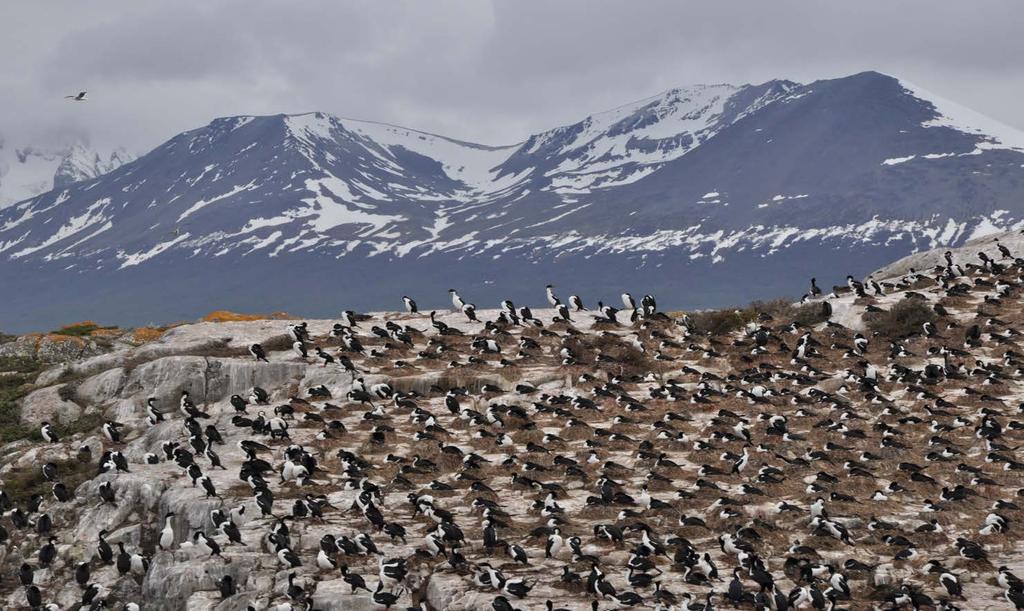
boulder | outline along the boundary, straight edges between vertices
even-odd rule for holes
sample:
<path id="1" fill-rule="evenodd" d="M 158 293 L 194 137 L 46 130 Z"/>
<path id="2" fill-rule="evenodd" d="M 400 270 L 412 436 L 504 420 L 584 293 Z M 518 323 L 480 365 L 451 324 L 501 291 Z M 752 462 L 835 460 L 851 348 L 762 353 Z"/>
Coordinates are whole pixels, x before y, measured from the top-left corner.
<path id="1" fill-rule="evenodd" d="M 80 400 L 88 404 L 99 404 L 106 403 L 117 397 L 125 383 L 126 377 L 124 369 L 117 367 L 82 380 L 76 387 L 76 394 Z"/>
<path id="2" fill-rule="evenodd" d="M 245 583 L 248 573 L 253 569 L 253 560 L 250 556 L 237 555 L 232 558 L 232 562 L 226 563 L 218 559 L 181 558 L 181 554 L 161 552 L 154 556 L 142 585 L 143 596 L 147 603 L 144 608 L 156 611 L 173 611 L 189 608 L 188 602 L 195 593 L 202 591 L 212 591 L 216 589 L 214 578 L 229 573 L 238 583 Z"/>
<path id="3" fill-rule="evenodd" d="M 173 356 L 160 358 L 137 367 L 128 375 L 121 392 L 121 396 L 156 397 L 163 411 L 177 410 L 179 396 L 182 390 L 188 390 L 197 404 L 223 400 L 234 394 L 246 394 L 255 385 L 267 388 L 278 388 L 302 377 L 306 370 L 307 365 L 303 363 L 277 362 L 265 363 L 243 359 L 186 356 Z"/>
<path id="4" fill-rule="evenodd" d="M 160 497 L 157 514 L 159 527 L 163 526 L 163 516 L 170 512 L 175 514 L 172 520 L 172 525 L 177 543 L 182 543 L 194 533 L 200 531 L 209 532 L 212 528 L 212 522 L 210 512 L 223 506 L 223 501 L 215 497 L 207 499 L 201 487 L 188 487 L 184 488 L 172 487 L 166 489 Z"/>
<path id="5" fill-rule="evenodd" d="M 147 428 L 141 436 L 135 439 L 122 451 L 131 462 L 142 462 L 146 453 L 154 453 L 160 456 L 163 461 L 165 457 L 161 445 L 166 441 L 181 441 L 180 426 L 180 421 L 175 421 L 175 416 L 169 414 L 165 421 Z"/>
<path id="6" fill-rule="evenodd" d="M 57 462 L 69 460 L 73 455 L 67 448 L 62 445 L 46 445 L 44 446 L 36 446 L 27 451 L 17 458 L 12 464 L 17 467 L 22 468 L 35 468 L 46 462 Z"/>
<path id="7" fill-rule="evenodd" d="M 234 359 L 208 358 L 207 383 L 204 397 L 205 401 L 218 401 L 226 399 L 234 394 L 246 395 L 254 385 L 269 389 L 278 389 L 302 378 L 306 374 L 307 364 L 299 362 L 285 362 L 273 361 L 269 363 L 257 362 L 252 359 Z"/>
<path id="8" fill-rule="evenodd" d="M 435 572 L 429 576 L 426 587 L 426 600 L 432 608 L 456 611 L 473 611 L 490 609 L 495 594 L 489 594 L 471 589 L 458 575 L 441 572 Z"/>
<path id="9" fill-rule="evenodd" d="M 217 611 L 246 611 L 259 596 L 257 592 L 251 591 L 239 591 L 238 593 L 219 602 L 214 609 Z"/>
<path id="10" fill-rule="evenodd" d="M 113 474 L 107 473 L 83 483 L 76 492 L 76 498 L 85 499 L 75 531 L 77 540 L 96 541 L 101 530 L 114 531 L 121 527 L 134 515 L 136 520 L 153 514 L 162 495 L 166 488 L 166 483 L 161 479 L 130 473 Z M 103 482 L 110 482 L 113 488 L 116 501 L 116 505 L 95 503 L 99 497 L 98 488 Z M 160 522 L 155 518 L 152 522 Z"/>
<path id="11" fill-rule="evenodd" d="M 173 346 L 208 340 L 212 337 L 226 340 L 230 346 L 243 348 L 253 343 L 265 343 L 272 338 L 285 334 L 287 325 L 294 321 L 269 319 L 248 321 L 206 322 L 177 326 L 167 331 L 160 340 L 148 345 L 155 348 L 159 346 Z M 328 333 L 334 321 L 326 320 L 308 320 L 309 330 L 314 337 Z"/>
<path id="12" fill-rule="evenodd" d="M 35 333 L 22 336 L 11 342 L 0 344 L 0 356 L 9 356 L 35 358 L 48 363 L 62 363 L 80 359 L 99 354 L 108 351 L 92 339 L 56 334 L 42 334 Z"/>
<path id="13" fill-rule="evenodd" d="M 46 385 L 56 383 L 63 376 L 72 376 L 79 377 L 91 375 L 113 368 L 122 366 L 128 351 L 122 350 L 116 352 L 97 355 L 71 363 L 67 363 L 44 371 L 37 379 L 37 384 Z"/>
<path id="14" fill-rule="evenodd" d="M 77 420 L 81 415 L 83 410 L 78 404 L 61 398 L 60 393 L 61 385 L 55 385 L 32 392 L 22 400 L 20 420 L 23 424 L 38 425 L 43 422 L 66 424 Z"/>
<path id="15" fill-rule="evenodd" d="M 117 399 L 104 410 L 105 418 L 127 424 L 132 422 L 145 420 L 147 417 L 145 402 L 140 399 Z"/>
<path id="16" fill-rule="evenodd" d="M 351 593 L 351 586 L 341 579 L 319 581 L 313 597 L 314 608 L 323 611 L 372 611 L 377 608 L 370 594 L 361 590 L 355 594 Z"/>
<path id="17" fill-rule="evenodd" d="M 202 402 L 205 395 L 207 362 L 205 357 L 191 356 L 173 356 L 161 358 L 140 365 L 131 371 L 122 390 L 124 396 L 138 395 L 142 398 L 151 397 L 159 398 L 162 411 L 170 411 L 177 408 L 181 390 L 187 390 L 193 395 L 196 402 Z"/>

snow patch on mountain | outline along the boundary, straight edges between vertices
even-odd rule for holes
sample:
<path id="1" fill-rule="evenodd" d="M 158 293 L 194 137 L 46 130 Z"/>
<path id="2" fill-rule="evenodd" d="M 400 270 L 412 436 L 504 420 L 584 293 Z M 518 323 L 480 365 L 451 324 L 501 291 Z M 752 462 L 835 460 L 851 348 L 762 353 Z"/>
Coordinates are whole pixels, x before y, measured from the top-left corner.
<path id="1" fill-rule="evenodd" d="M 390 149 L 399 147 L 440 162 L 446 174 L 454 180 L 461 181 L 473 190 L 479 192 L 499 190 L 507 186 L 496 182 L 496 169 L 515 149 L 518 145 L 491 147 L 463 142 L 428 133 L 383 123 L 342 118 L 341 122 L 350 130 Z"/>
<path id="2" fill-rule="evenodd" d="M 1006 210 L 994 214 L 961 221 L 937 216 L 929 220 L 883 219 L 876 217 L 862 223 L 806 228 L 789 225 L 752 225 L 742 229 L 706 231 L 699 225 L 679 230 L 659 230 L 645 235 L 607 235 L 585 236 L 573 231 L 562 234 L 535 236 L 525 240 L 511 239 L 501 244 L 503 252 L 524 250 L 539 253 L 553 249 L 563 252 L 585 253 L 589 256 L 604 254 L 640 254 L 674 250 L 689 251 L 691 258 L 710 257 L 715 262 L 722 262 L 730 252 L 758 251 L 763 256 L 769 256 L 779 250 L 807 242 L 833 243 L 832 248 L 840 248 L 842 244 L 858 243 L 872 245 L 887 245 L 896 240 L 907 240 L 915 245 L 913 249 L 945 247 L 966 234 L 967 227 L 971 227 L 969 240 L 994 233 L 1024 227 L 1024 221 L 1007 218 Z M 479 246 L 472 254 L 485 255 L 495 246 L 474 242 L 450 245 L 457 250 Z"/>
<path id="3" fill-rule="evenodd" d="M 110 198 L 104 198 L 93 203 L 84 213 L 72 217 L 51 235 L 37 245 L 20 250 L 12 254 L 11 258 L 20 258 L 35 253 L 59 242 L 95 225 L 110 221 L 103 213 L 110 203 Z"/>
<path id="4" fill-rule="evenodd" d="M 404 221 L 405 217 L 394 215 L 372 214 L 359 209 L 350 208 L 344 204 L 358 199 L 349 191 L 346 183 L 334 177 L 321 179 L 305 181 L 306 190 L 313 193 L 315 197 L 302 199 L 309 206 L 290 211 L 289 215 L 295 217 L 312 217 L 306 222 L 309 227 L 318 232 L 325 232 L 341 225 L 352 224 L 364 224 L 371 227 L 359 235 L 365 236 L 371 235 L 392 223 Z"/>
<path id="5" fill-rule="evenodd" d="M 930 104 L 934 109 L 937 116 L 921 125 L 925 127 L 946 127 L 983 137 L 984 141 L 977 145 L 982 149 L 1009 149 L 1024 151 L 1024 132 L 956 103 L 903 79 L 898 79 L 905 90 L 916 98 Z"/>
<path id="6" fill-rule="evenodd" d="M 236 186 L 224 194 L 214 197 L 208 200 L 200 199 L 194 204 L 180 215 L 177 220 L 180 222 L 195 212 L 215 202 L 229 198 L 241 192 L 253 190 L 257 187 L 256 180 L 254 180 L 245 185 L 240 185 Z"/>
<path id="7" fill-rule="evenodd" d="M 185 241 L 190 237 L 190 233 L 184 233 L 170 240 L 158 244 L 152 248 L 145 251 L 128 254 L 120 252 L 116 256 L 122 261 L 120 268 L 125 268 L 138 265 L 168 250 L 175 245 Z"/>
<path id="8" fill-rule="evenodd" d="M 123 149 L 101 150 L 94 149 L 80 142 L 55 147 L 17 146 L 7 142 L 0 136 L 0 210 L 7 207 L 53 189 L 60 189 L 79 181 L 96 177 L 111 171 L 133 160 L 134 156 Z"/>
<path id="9" fill-rule="evenodd" d="M 902 164 L 912 160 L 916 158 L 916 154 L 903 157 L 885 159 L 882 163 L 882 165 L 889 166 Z"/>

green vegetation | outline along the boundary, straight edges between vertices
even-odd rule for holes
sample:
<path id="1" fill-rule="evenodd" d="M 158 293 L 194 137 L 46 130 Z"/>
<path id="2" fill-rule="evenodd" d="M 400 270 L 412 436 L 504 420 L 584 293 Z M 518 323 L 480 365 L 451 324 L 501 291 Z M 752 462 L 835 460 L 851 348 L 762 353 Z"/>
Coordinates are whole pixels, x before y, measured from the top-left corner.
<path id="1" fill-rule="evenodd" d="M 45 364 L 35 359 L 20 357 L 0 357 L 0 443 L 7 443 L 21 439 L 30 438 L 34 431 L 20 423 L 20 408 L 17 402 L 32 390 L 32 383 L 37 375 L 45 368 Z"/>
<path id="2" fill-rule="evenodd" d="M 928 304 L 919 299 L 904 299 L 893 306 L 889 311 L 881 312 L 872 312 L 865 315 L 865 319 L 870 330 L 882 337 L 889 339 L 899 339 L 923 333 L 923 325 L 927 322 L 934 322 L 936 314 Z"/>
<path id="3" fill-rule="evenodd" d="M 60 398 L 65 401 L 75 401 L 77 394 L 77 383 L 69 383 L 60 387 L 57 392 Z"/>
<path id="4" fill-rule="evenodd" d="M 50 496 L 53 483 L 45 479 L 39 464 L 28 467 L 11 469 L 4 477 L 4 489 L 15 505 L 21 505 L 28 501 L 35 494 Z M 93 475 L 94 465 L 73 458 L 67 460 L 55 461 L 59 480 L 70 490 L 74 490 Z"/>
<path id="5" fill-rule="evenodd" d="M 78 419 L 66 424 L 53 426 L 61 437 L 68 437 L 80 433 L 88 433 L 98 428 L 104 421 L 103 415 L 98 412 L 91 412 L 89 413 L 83 413 Z M 33 439 L 40 439 L 38 431 L 33 431 Z"/>
<path id="6" fill-rule="evenodd" d="M 37 428 L 24 425 L 20 421 L 20 405 L 17 403 L 35 389 L 33 383 L 38 374 L 46 368 L 46 364 L 36 359 L 21 357 L 0 357 L 0 444 L 21 440 L 42 441 Z M 103 423 L 102 415 L 98 413 L 89 413 L 72 422 L 63 425 L 53 424 L 58 434 L 65 437 L 79 433 L 92 431 Z M 64 401 L 76 401 L 77 383 L 70 383 L 58 388 L 58 394 Z"/>
<path id="7" fill-rule="evenodd" d="M 716 310 L 691 313 L 690 318 L 694 325 L 694 331 L 699 334 L 712 335 L 724 335 L 735 331 L 766 316 L 771 317 L 771 321 L 766 319 L 767 326 L 796 323 L 807 327 L 828 320 L 821 303 L 794 305 L 783 298 L 769 301 L 755 301 L 743 308 Z"/>

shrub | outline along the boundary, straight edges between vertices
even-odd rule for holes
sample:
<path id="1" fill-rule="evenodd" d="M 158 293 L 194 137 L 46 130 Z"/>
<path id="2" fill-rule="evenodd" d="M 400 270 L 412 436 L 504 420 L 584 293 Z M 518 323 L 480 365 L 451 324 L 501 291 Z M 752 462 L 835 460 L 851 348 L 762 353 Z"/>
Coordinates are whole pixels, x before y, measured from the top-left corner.
<path id="1" fill-rule="evenodd" d="M 101 331 L 112 331 L 118 328 L 115 326 L 101 326 L 93 321 L 84 321 L 67 325 L 53 332 L 52 335 L 60 335 L 76 337 L 90 337 L 94 332 Z"/>
<path id="2" fill-rule="evenodd" d="M 35 374 L 45 369 L 46 365 L 40 361 L 34 358 L 21 356 L 0 356 L 0 372 L 13 372 L 19 374 Z"/>
<path id="3" fill-rule="evenodd" d="M 89 433 L 101 426 L 105 420 L 101 412 L 90 412 L 84 414 L 74 421 L 61 425 L 55 425 L 58 434 L 64 437 L 68 437 L 80 433 Z M 34 432 L 37 437 L 39 432 Z"/>
<path id="4" fill-rule="evenodd" d="M 821 303 L 795 305 L 784 298 L 766 301 L 754 301 L 742 308 L 703 311 L 691 313 L 690 318 L 694 325 L 694 331 L 699 334 L 716 335 L 727 334 L 740 329 L 750 323 L 757 322 L 762 315 L 769 315 L 776 324 L 788 324 L 796 322 L 807 327 L 828 320 Z"/>
<path id="5" fill-rule="evenodd" d="M 162 337 L 166 330 L 162 328 L 146 327 L 134 329 L 131 336 L 131 342 L 138 345 L 147 343 L 158 340 Z"/>
<path id="6" fill-rule="evenodd" d="M 16 411 L 10 417 L 7 410 L 0 410 L 0 415 L 4 416 L 4 420 L 0 427 L 0 443 L 9 443 L 21 440 L 38 440 L 38 432 L 29 426 L 19 422 L 20 412 Z M 35 437 L 32 433 L 36 433 Z"/>
<path id="7" fill-rule="evenodd" d="M 893 306 L 889 311 L 881 312 L 873 312 L 865 314 L 865 320 L 869 329 L 878 335 L 888 339 L 899 339 L 923 333 L 922 325 L 926 322 L 934 322 L 936 314 L 928 304 L 918 299 L 904 299 Z"/>
<path id="8" fill-rule="evenodd" d="M 699 335 L 718 335 L 732 332 L 741 327 L 744 323 L 738 310 L 709 310 L 690 314 L 690 319 L 692 323 L 692 330 Z"/>
<path id="9" fill-rule="evenodd" d="M 75 402 L 77 395 L 77 384 L 73 383 L 69 383 L 58 388 L 57 393 L 60 398 L 64 401 L 68 401 Z"/>
<path id="10" fill-rule="evenodd" d="M 713 310 L 697 312 L 690 315 L 694 332 L 704 335 L 721 335 L 730 333 L 739 329 L 756 318 L 756 313 L 749 310 L 729 309 L 725 310 Z"/>
<path id="11" fill-rule="evenodd" d="M 819 302 L 821 303 L 806 304 L 795 307 L 795 310 L 786 322 L 795 322 L 804 326 L 812 326 L 826 321 L 830 318 L 825 312 L 825 304 L 828 302 Z"/>
<path id="12" fill-rule="evenodd" d="M 225 310 L 216 310 L 205 315 L 202 319 L 203 322 L 229 322 L 266 320 L 270 319 L 277 320 L 293 319 L 293 317 L 284 312 L 275 312 L 269 315 L 259 314 L 250 314 L 238 313 Z"/>
<path id="13" fill-rule="evenodd" d="M 14 505 L 21 505 L 25 503 L 35 494 L 40 494 L 47 497 L 51 494 L 53 482 L 47 481 L 42 473 L 42 469 L 34 465 L 29 467 L 14 468 L 4 475 L 4 488 Z M 91 463 L 85 462 L 73 458 L 67 460 L 53 461 L 57 468 L 58 478 L 69 490 L 74 490 L 93 475 L 94 467 Z"/>
<path id="14" fill-rule="evenodd" d="M 288 350 L 292 348 L 293 341 L 289 335 L 285 334 L 275 336 L 271 337 L 260 343 L 266 352 Z"/>
<path id="15" fill-rule="evenodd" d="M 0 392 L 0 443 L 7 443 L 29 437 L 32 431 L 20 423 L 20 407 L 18 402 L 33 389 L 32 384 L 39 372 L 46 366 L 38 360 L 24 357 L 0 357 Z"/>
<path id="16" fill-rule="evenodd" d="M 256 314 L 245 314 L 237 313 L 225 310 L 218 310 L 209 313 L 201 319 L 205 322 L 224 322 L 247 321 L 252 321 L 263 320 L 268 317 Z"/>

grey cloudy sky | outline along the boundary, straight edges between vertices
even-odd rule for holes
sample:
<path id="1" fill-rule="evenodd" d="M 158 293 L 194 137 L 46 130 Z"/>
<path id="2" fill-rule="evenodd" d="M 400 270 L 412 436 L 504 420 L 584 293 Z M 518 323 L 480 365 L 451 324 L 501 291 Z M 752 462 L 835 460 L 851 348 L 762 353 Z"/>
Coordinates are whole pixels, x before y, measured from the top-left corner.
<path id="1" fill-rule="evenodd" d="M 804 82 L 872 69 L 894 74 L 1018 128 L 1024 128 L 1024 35 L 1024 1 L 856 0 L 841 2 L 778 0 L 617 0 L 201 0 L 4 0 L 0 6 L 0 134 L 25 144 L 81 130 L 101 145 L 123 144 L 140 152 L 217 116 L 322 110 L 343 116 L 380 120 L 483 143 L 517 143 L 532 132 L 577 120 L 588 114 L 689 83 L 758 82 L 781 77 Z M 63 95 L 88 88 L 92 100 L 85 105 L 65 102 Z"/>

